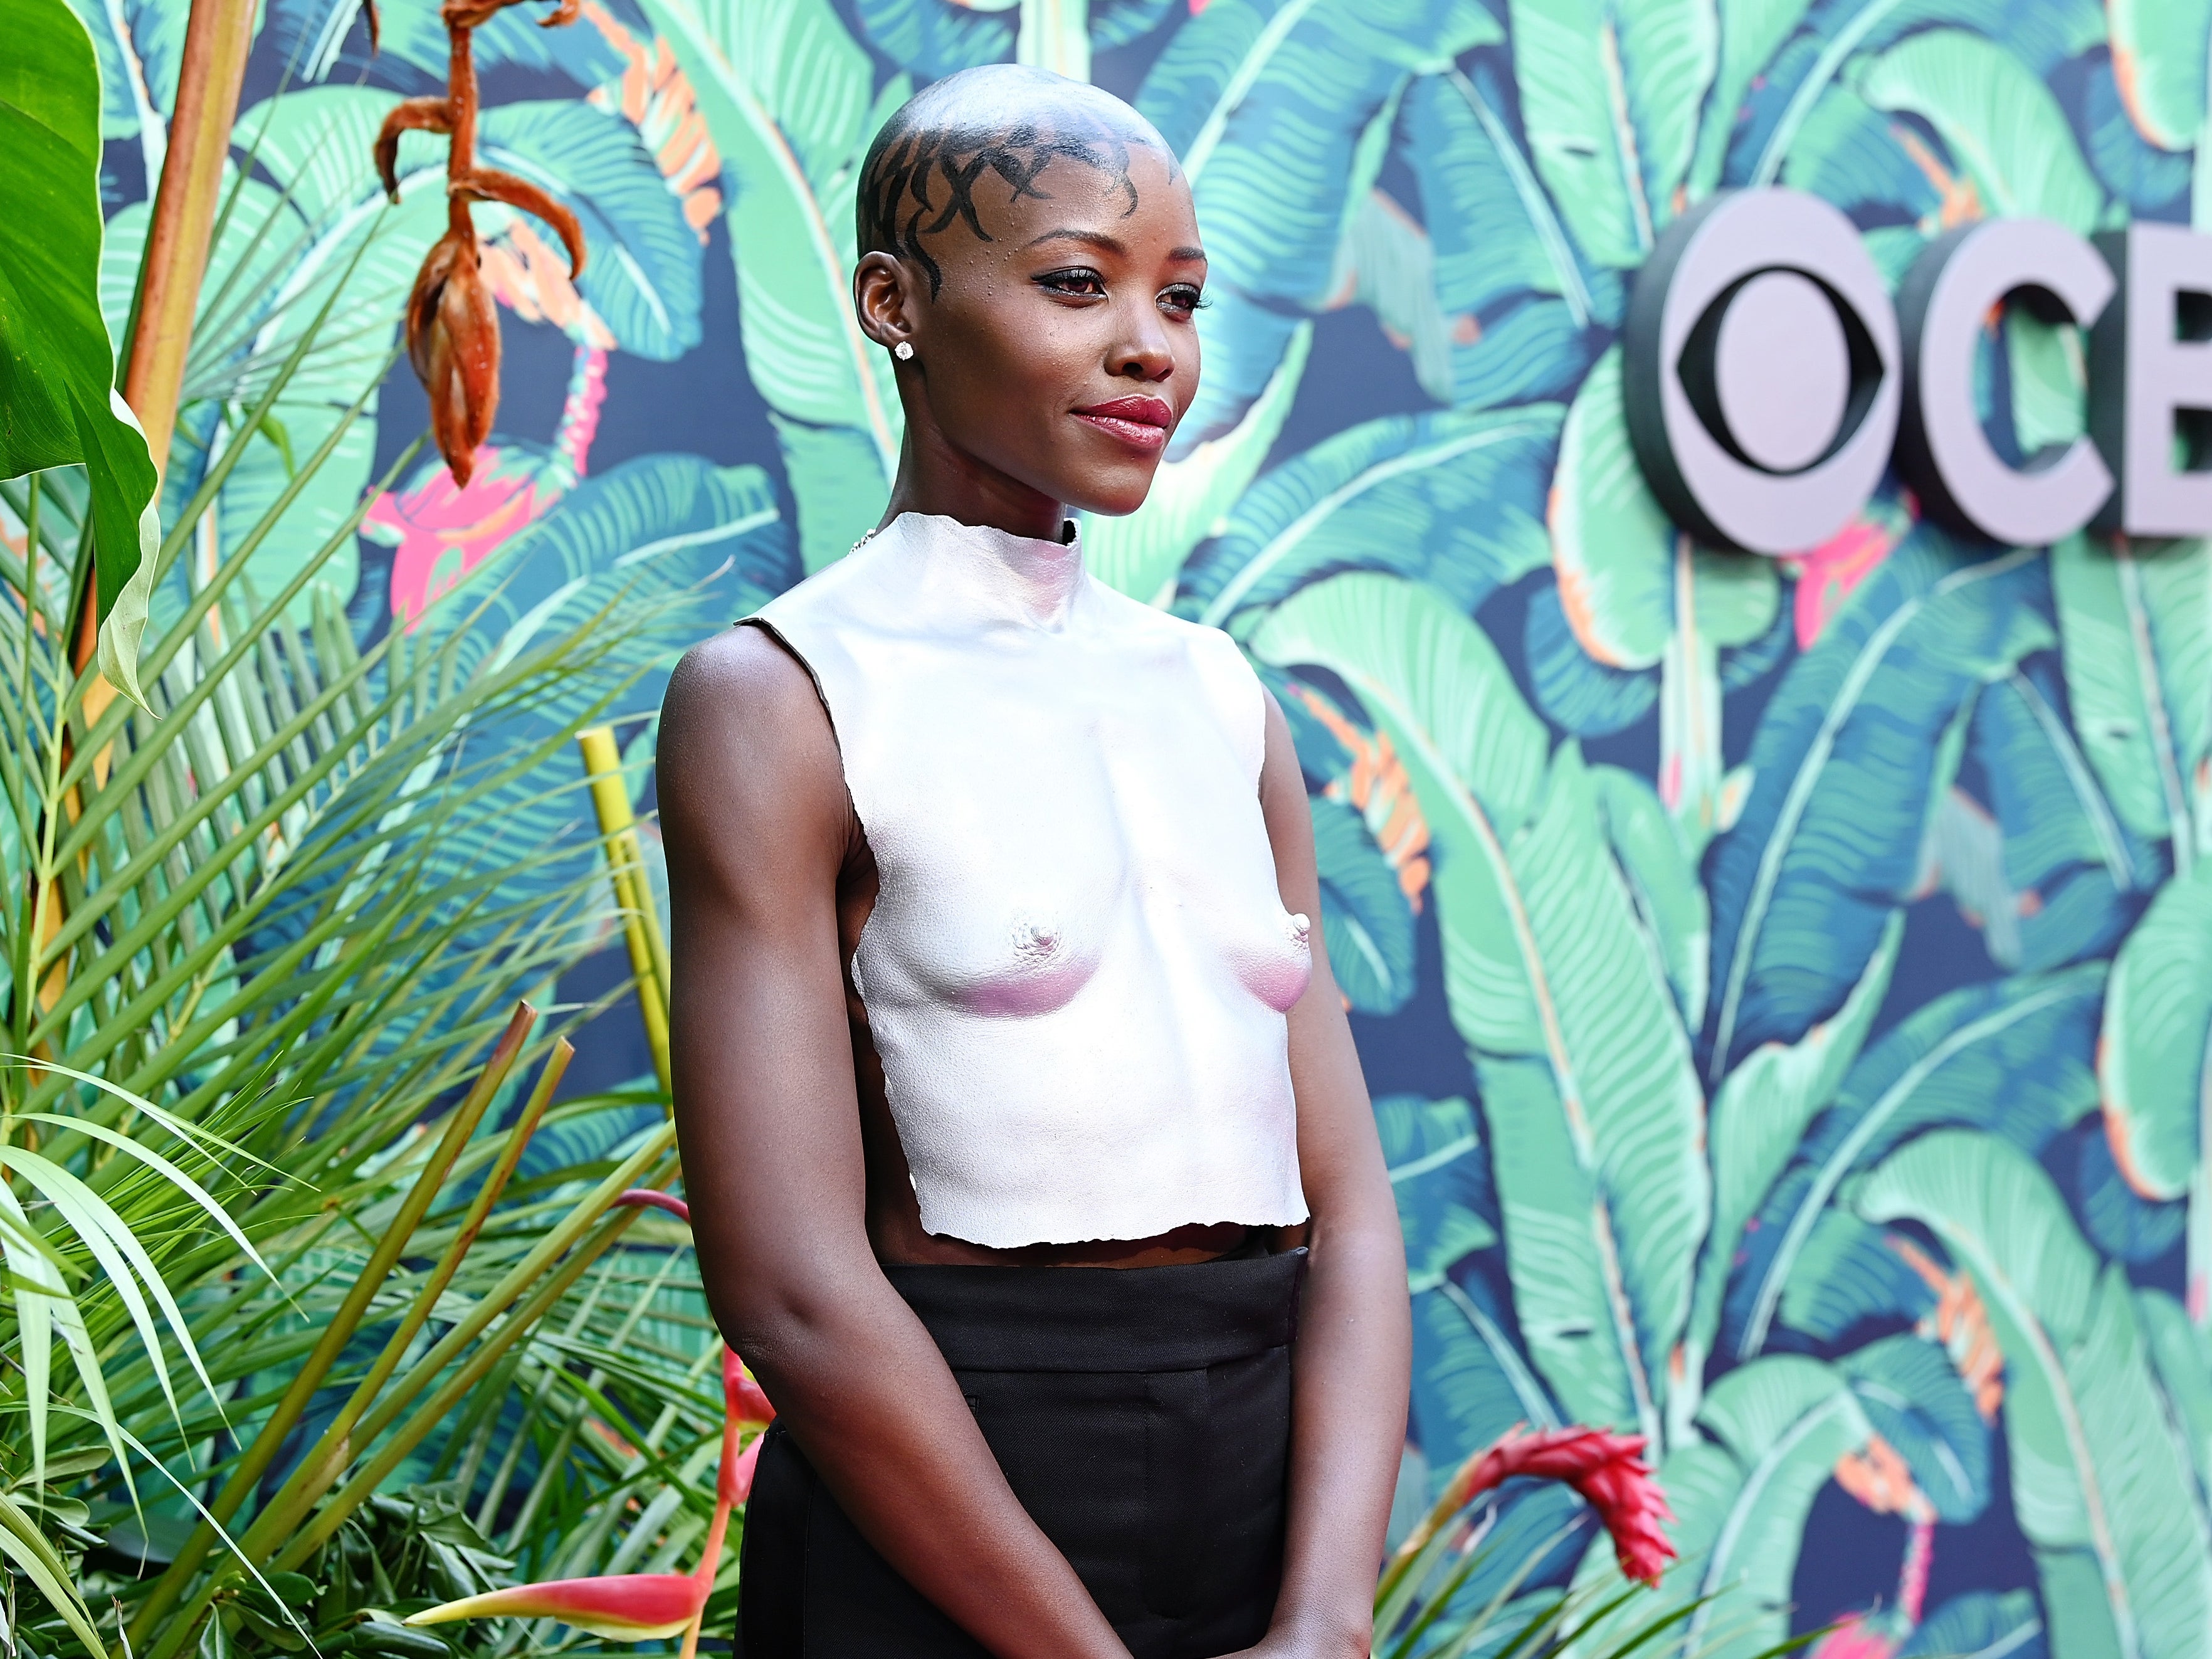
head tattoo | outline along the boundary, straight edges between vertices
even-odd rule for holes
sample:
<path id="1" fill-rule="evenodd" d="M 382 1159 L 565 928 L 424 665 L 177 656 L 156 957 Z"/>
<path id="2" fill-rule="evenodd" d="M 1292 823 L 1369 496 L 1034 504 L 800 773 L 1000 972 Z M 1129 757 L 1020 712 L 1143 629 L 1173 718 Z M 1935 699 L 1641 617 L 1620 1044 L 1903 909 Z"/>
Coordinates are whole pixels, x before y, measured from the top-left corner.
<path id="1" fill-rule="evenodd" d="M 1175 167 L 1173 155 L 1139 115 L 1108 94 L 1045 71 L 1004 64 L 962 71 L 933 84 L 896 112 L 873 140 L 865 159 L 856 199 L 858 248 L 912 259 L 927 273 L 933 297 L 942 287 L 942 270 L 923 242 L 961 221 L 979 240 L 992 241 L 975 210 L 975 191 L 996 178 L 1008 191 L 1007 200 L 1051 198 L 1036 182 L 1054 158 L 1066 157 L 1102 172 L 1126 200 L 1124 217 L 1136 210 L 1139 197 L 1129 171 L 1132 144 L 1158 149 Z"/>

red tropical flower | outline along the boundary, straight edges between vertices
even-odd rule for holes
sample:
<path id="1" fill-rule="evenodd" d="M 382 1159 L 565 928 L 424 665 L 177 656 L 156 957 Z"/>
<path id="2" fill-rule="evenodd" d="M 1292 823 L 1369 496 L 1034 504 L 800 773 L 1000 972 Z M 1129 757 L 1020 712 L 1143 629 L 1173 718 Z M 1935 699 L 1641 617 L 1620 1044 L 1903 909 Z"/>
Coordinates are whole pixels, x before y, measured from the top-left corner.
<path id="1" fill-rule="evenodd" d="M 1476 1497 L 1516 1476 L 1554 1480 L 1569 1484 L 1592 1506 L 1612 1537 L 1623 1575 L 1654 1586 L 1677 1553 L 1659 1523 L 1673 1517 L 1662 1489 L 1643 1456 L 1644 1438 L 1578 1426 L 1527 1432 L 1518 1426 L 1465 1462 L 1448 1484 L 1428 1515 L 1401 1547 L 1391 1564 L 1389 1578 L 1402 1573 L 1441 1528 Z"/>

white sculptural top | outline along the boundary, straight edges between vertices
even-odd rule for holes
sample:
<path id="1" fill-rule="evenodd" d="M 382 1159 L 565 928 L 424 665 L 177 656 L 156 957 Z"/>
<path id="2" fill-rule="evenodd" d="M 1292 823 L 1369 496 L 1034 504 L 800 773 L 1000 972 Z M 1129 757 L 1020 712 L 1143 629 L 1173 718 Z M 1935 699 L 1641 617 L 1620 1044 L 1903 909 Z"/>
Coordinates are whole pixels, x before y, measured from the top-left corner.
<path id="1" fill-rule="evenodd" d="M 1090 577 L 1078 545 L 1034 540 L 908 513 L 757 614 L 813 673 L 837 737 L 848 787 L 881 880 L 852 962 L 927 1231 L 991 1247 L 1151 1237 L 1189 1223 L 1288 1224 L 1304 1219 L 1285 1017 L 1310 975 L 1307 919 L 1285 913 L 1256 790 L 1264 747 L 1264 693 L 1230 638 L 1127 599 Z"/>

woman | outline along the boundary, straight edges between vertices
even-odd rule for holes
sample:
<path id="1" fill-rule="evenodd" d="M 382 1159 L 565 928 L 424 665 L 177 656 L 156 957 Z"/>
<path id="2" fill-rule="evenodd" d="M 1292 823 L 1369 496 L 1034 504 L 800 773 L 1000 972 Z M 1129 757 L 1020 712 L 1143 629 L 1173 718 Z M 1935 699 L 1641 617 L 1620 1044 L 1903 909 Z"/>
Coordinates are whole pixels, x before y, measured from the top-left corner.
<path id="1" fill-rule="evenodd" d="M 718 1322 L 781 1410 L 762 1454 L 743 1542 L 743 1650 L 753 1659 L 995 1655 L 1006 1659 L 1360 1656 L 1403 1427 L 1409 1345 L 1401 1243 L 1358 1063 L 1323 951 L 1306 796 L 1285 720 L 1227 638 L 1127 600 L 1088 577 L 1066 511 L 1133 512 L 1195 387 L 1204 261 L 1188 185 L 1158 133 L 1118 100 L 1045 73 L 1000 65 L 940 81 L 891 118 L 863 165 L 854 301 L 865 336 L 891 354 L 906 422 L 899 475 L 881 526 L 849 556 L 685 658 L 669 687 L 658 781 L 672 880 L 677 1118 L 703 1279 Z"/>

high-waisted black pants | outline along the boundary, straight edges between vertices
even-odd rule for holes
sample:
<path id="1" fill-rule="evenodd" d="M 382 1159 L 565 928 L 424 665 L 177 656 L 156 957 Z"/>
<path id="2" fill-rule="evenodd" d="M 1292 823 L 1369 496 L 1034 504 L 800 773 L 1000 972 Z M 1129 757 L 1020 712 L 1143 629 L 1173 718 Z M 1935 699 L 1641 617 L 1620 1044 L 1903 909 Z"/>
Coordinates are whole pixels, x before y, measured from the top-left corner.
<path id="1" fill-rule="evenodd" d="M 1256 1643 L 1270 1620 L 1282 1565 L 1291 1398 L 1290 1351 L 1304 1251 L 1152 1268 L 891 1267 L 887 1274 L 939 1344 L 1014 1493 L 1077 1571 L 1136 1659 L 1206 1659 Z M 988 1659 L 985 1650 L 909 1585 L 863 1539 L 779 1423 L 768 1431 L 746 1513 L 740 1565 L 744 1659 Z"/>

